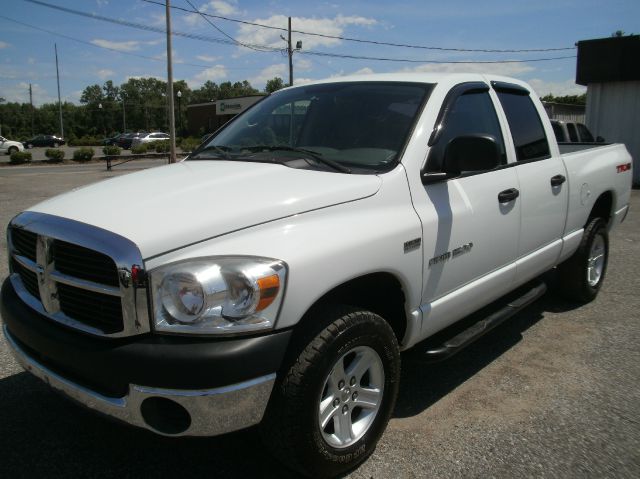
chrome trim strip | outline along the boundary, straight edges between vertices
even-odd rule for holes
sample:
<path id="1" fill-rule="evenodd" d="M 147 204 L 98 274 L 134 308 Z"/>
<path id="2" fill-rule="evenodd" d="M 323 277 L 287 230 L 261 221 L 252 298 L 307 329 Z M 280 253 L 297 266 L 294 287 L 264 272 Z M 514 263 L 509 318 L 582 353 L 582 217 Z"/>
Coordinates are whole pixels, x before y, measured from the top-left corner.
<path id="1" fill-rule="evenodd" d="M 123 295 L 119 287 L 115 287 L 101 284 L 67 275 L 58 271 L 51 271 L 50 278 L 56 282 L 65 284 L 71 286 L 90 291 L 107 295 L 122 297 Z"/>
<path id="2" fill-rule="evenodd" d="M 275 382 L 276 374 L 274 373 L 243 382 L 223 387 L 203 390 L 181 390 L 154 388 L 136 385 L 130 385 L 128 394 L 121 398 L 108 397 L 73 382 L 48 368 L 29 356 L 14 340 L 5 324 L 2 329 L 13 356 L 24 369 L 45 382 L 55 390 L 92 409 L 130 424 L 150 430 L 160 435 L 175 436 L 212 436 L 234 431 L 258 424 L 262 418 Z M 157 430 L 146 423 L 141 413 L 141 404 L 145 399 L 159 397 L 168 399 L 180 404 L 189 412 L 191 424 L 184 432 L 176 434 L 167 434 Z"/>
<path id="3" fill-rule="evenodd" d="M 115 233 L 87 224 L 68 219 L 42 213 L 26 211 L 13 218 L 8 228 L 22 229 L 38 235 L 36 262 L 17 254 L 8 233 L 9 254 L 25 267 L 38 275 L 42 304 L 25 290 L 20 296 L 29 306 L 53 320 L 92 335 L 107 337 L 124 337 L 149 332 L 151 328 L 148 307 L 147 290 L 145 286 L 138 286 L 131 281 L 131 271 L 134 264 L 144 269 L 144 262 L 139 249 L 132 241 Z M 122 305 L 123 330 L 108 334 L 98 329 L 68 317 L 61 312 L 57 295 L 56 281 L 90 291 L 120 297 Z M 51 257 L 51 245 L 55 239 L 78 245 L 105 254 L 113 260 L 116 266 L 120 284 L 116 287 L 96 283 L 69 276 L 55 270 L 55 264 Z M 14 286 L 23 282 L 12 279 Z"/>

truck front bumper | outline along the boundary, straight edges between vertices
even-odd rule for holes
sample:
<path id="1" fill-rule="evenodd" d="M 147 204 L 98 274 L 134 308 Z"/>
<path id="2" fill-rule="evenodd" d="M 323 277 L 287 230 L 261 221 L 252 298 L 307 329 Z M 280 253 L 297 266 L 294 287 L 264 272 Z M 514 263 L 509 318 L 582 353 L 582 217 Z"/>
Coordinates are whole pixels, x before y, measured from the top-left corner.
<path id="1" fill-rule="evenodd" d="M 95 411 L 125 422 L 163 435 L 176 436 L 213 436 L 249 427 L 260 422 L 265 410 L 290 337 L 290 330 L 253 338 L 207 339 L 147 335 L 112 342 L 86 336 L 53 323 L 29 308 L 17 296 L 7 280 L 2 288 L 1 313 L 5 323 L 3 331 L 12 353 L 23 368 L 69 398 Z"/>

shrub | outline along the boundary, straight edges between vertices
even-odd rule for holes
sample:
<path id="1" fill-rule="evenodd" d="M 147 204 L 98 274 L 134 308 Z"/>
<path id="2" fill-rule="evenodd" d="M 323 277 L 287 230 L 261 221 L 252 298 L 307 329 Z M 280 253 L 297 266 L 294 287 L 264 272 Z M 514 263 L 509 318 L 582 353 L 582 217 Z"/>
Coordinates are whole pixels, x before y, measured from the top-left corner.
<path id="1" fill-rule="evenodd" d="M 10 163 L 13 164 L 21 164 L 32 161 L 32 154 L 29 152 L 22 152 L 18 151 L 13 153 L 12 153 L 10 157 Z"/>
<path id="2" fill-rule="evenodd" d="M 84 147 L 82 148 L 78 148 L 80 149 L 74 151 L 73 158 L 74 161 L 83 162 L 89 161 L 93 158 L 94 154 L 94 152 L 93 148 L 90 148 Z"/>
<path id="3" fill-rule="evenodd" d="M 184 138 L 181 142 L 180 146 L 183 152 L 191 152 L 193 151 L 199 146 L 200 142 L 197 138 Z"/>
<path id="4" fill-rule="evenodd" d="M 165 153 L 170 151 L 170 141 L 166 140 L 162 140 L 164 141 L 158 141 L 154 142 L 153 141 L 154 145 L 155 152 L 160 153 Z"/>
<path id="5" fill-rule="evenodd" d="M 136 154 L 143 154 L 147 152 L 148 148 L 148 144 L 142 143 L 131 147 L 131 153 Z"/>
<path id="6" fill-rule="evenodd" d="M 116 156 L 120 155 L 121 150 L 118 146 L 114 145 L 107 145 L 109 146 L 105 146 L 102 150 L 104 154 L 104 155 L 111 156 Z"/>
<path id="7" fill-rule="evenodd" d="M 61 162 L 64 158 L 64 151 L 60 149 L 50 148 L 45 151 L 45 156 L 48 158 L 49 162 L 54 163 Z"/>

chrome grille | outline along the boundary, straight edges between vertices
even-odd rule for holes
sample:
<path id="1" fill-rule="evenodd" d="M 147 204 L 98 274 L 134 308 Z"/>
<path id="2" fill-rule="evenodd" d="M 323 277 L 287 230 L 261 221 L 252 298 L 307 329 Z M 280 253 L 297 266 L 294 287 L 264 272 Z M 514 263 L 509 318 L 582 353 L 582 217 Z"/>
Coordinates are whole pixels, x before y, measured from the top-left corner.
<path id="1" fill-rule="evenodd" d="M 32 261 L 36 261 L 36 248 L 37 236 L 35 233 L 25 230 L 17 229 L 13 229 L 11 233 L 12 237 L 12 242 L 15 249 L 20 255 L 24 256 Z"/>
<path id="2" fill-rule="evenodd" d="M 146 286 L 133 284 L 131 276 L 132 266 L 142 268 L 143 262 L 138 248 L 130 241 L 116 234 L 85 224 L 49 215 L 31 212 L 25 212 L 13 219 L 9 227 L 8 236 L 12 285 L 23 301 L 37 311 L 62 324 L 94 335 L 116 337 L 128 336 L 149 331 L 147 304 Z"/>
<path id="3" fill-rule="evenodd" d="M 33 272 L 24 267 L 14 259 L 12 262 L 12 267 L 13 271 L 17 273 L 21 278 L 24 285 L 27 291 L 38 300 L 40 300 L 40 296 L 37 275 Z"/>
<path id="4" fill-rule="evenodd" d="M 56 270 L 60 272 L 71 276 L 98 283 L 113 286 L 119 286 L 119 280 L 116 266 L 113 260 L 104 254 L 76 245 L 64 241 L 56 240 L 53 243 L 53 252 Z"/>
<path id="5" fill-rule="evenodd" d="M 120 298 L 112 296 L 96 293 L 64 284 L 58 284 L 57 291 L 61 311 L 68 316 L 100 329 L 107 333 L 114 333 L 122 329 L 122 308 Z"/>

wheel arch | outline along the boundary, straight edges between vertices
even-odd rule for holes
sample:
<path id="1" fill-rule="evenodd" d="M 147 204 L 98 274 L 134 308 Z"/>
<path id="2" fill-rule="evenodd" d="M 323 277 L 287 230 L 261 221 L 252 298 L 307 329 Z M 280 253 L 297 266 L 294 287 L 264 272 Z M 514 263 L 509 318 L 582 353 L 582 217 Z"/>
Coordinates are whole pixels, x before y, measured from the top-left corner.
<path id="1" fill-rule="evenodd" d="M 614 203 L 613 191 L 608 190 L 600 194 L 600 195 L 595 202 L 586 221 L 585 226 L 589 224 L 593 218 L 602 218 L 605 222 L 608 228 L 610 227 L 611 221 L 610 221 L 613 215 Z"/>
<path id="2" fill-rule="evenodd" d="M 400 281 L 393 273 L 383 272 L 375 272 L 362 275 L 344 282 L 332 288 L 315 301 L 308 309 L 294 328 L 294 338 L 308 337 L 316 334 L 323 326 L 309 323 L 314 318 L 312 312 L 330 305 L 346 305 L 364 309 L 377 314 L 387 321 L 394 332 L 399 343 L 401 343 L 407 331 L 408 321 L 405 309 L 406 294 Z"/>

